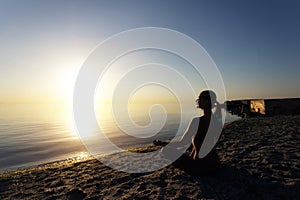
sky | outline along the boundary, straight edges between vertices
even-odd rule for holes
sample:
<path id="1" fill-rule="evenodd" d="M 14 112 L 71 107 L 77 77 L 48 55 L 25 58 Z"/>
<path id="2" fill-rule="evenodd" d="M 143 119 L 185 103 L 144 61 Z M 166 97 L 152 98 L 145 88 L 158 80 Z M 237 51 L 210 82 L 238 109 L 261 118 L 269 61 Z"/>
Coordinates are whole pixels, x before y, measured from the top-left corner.
<path id="1" fill-rule="evenodd" d="M 176 0 L 162 1 L 157 0 L 147 1 L 127 1 L 31 1 L 0 0 L 0 103 L 20 103 L 69 102 L 72 98 L 73 89 L 76 78 L 81 66 L 92 50 L 100 43 L 110 36 L 129 29 L 144 27 L 162 27 L 178 31 L 187 35 L 202 45 L 214 61 L 220 72 L 224 82 L 227 99 L 268 98 L 300 98 L 299 84 L 300 64 L 300 2 L 295 0 L 285 1 L 268 1 L 264 0 L 250 1 L 180 1 Z"/>

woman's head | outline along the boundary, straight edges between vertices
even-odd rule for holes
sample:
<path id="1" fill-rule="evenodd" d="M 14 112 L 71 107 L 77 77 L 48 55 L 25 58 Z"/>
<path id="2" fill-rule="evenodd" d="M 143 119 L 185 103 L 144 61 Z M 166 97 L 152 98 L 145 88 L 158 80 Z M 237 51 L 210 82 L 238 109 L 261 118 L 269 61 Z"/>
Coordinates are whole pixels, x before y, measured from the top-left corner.
<path id="1" fill-rule="evenodd" d="M 216 103 L 217 102 L 216 99 L 217 98 L 215 93 L 213 91 L 209 90 L 205 90 L 200 93 L 199 98 L 195 101 L 198 103 L 198 107 L 202 109 L 206 109 L 207 108 L 212 109 Z"/>

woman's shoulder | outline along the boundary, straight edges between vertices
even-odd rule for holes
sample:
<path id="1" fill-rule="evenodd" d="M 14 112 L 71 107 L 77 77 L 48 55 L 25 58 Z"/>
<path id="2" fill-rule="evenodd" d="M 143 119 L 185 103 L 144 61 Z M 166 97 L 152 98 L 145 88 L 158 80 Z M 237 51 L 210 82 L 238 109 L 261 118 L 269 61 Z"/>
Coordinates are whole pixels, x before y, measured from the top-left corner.
<path id="1" fill-rule="evenodd" d="M 203 121 L 208 118 L 204 117 L 206 116 L 202 116 L 200 117 L 194 117 L 191 122 L 196 122 L 194 123 L 201 121 L 202 120 Z"/>
<path id="2" fill-rule="evenodd" d="M 198 124 L 201 119 L 201 117 L 195 117 L 191 120 L 190 124 Z"/>
<path id="3" fill-rule="evenodd" d="M 196 117 L 195 117 L 191 120 L 194 121 L 198 121 L 202 118 L 198 116 Z"/>

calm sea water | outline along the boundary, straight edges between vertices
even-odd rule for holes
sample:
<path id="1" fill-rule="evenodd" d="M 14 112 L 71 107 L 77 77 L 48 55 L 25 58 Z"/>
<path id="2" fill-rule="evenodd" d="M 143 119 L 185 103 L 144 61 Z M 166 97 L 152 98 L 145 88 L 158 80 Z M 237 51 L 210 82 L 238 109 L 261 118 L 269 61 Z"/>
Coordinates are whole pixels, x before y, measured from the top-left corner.
<path id="1" fill-rule="evenodd" d="M 75 131 L 72 114 L 72 110 L 70 106 L 49 104 L 0 104 L 0 171 L 4 171 L 36 165 L 57 160 L 61 160 L 72 157 L 88 153 L 80 138 Z M 143 143 L 150 143 L 152 139 L 139 141 L 128 138 L 124 139 L 118 134 L 120 130 L 115 128 L 110 120 L 105 121 L 103 129 L 110 136 L 114 142 L 123 147 L 137 146 Z M 177 132 L 179 120 L 178 115 L 174 114 L 169 114 L 167 123 L 159 133 L 159 138 L 163 139 L 167 139 L 171 137 Z M 104 152 L 110 152 L 108 144 L 99 142 L 99 148 Z M 140 125 L 144 125 L 148 123 L 149 119 L 140 117 L 135 122 Z M 226 117 L 226 122 L 234 121 L 239 118 L 228 114 Z M 151 135 L 151 126 L 148 130 Z M 149 132 L 145 131 L 146 137 Z M 188 120 L 184 123 L 188 124 Z"/>

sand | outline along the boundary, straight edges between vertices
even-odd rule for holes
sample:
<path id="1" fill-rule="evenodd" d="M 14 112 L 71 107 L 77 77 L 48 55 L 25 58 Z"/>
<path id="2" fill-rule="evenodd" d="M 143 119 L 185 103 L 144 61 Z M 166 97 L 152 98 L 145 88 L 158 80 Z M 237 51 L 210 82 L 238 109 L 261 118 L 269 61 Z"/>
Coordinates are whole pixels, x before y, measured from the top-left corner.
<path id="1" fill-rule="evenodd" d="M 121 172 L 110 168 L 92 158 L 76 158 L 50 163 L 36 167 L 9 172 L 0 174 L 0 199 L 242 199 L 299 199 L 300 186 L 300 116 L 277 116 L 275 117 L 264 117 L 239 120 L 228 125 L 224 129 L 216 149 L 221 161 L 221 167 L 219 171 L 211 174 L 196 176 L 171 165 L 154 172 L 138 174 Z M 119 159 L 121 164 L 125 162 L 126 158 L 121 159 L 120 154 L 114 154 L 110 159 Z M 149 146 L 141 151 L 147 151 L 157 147 Z"/>

